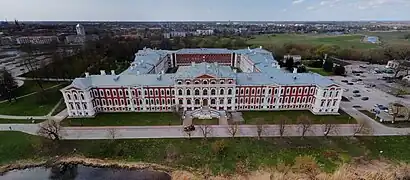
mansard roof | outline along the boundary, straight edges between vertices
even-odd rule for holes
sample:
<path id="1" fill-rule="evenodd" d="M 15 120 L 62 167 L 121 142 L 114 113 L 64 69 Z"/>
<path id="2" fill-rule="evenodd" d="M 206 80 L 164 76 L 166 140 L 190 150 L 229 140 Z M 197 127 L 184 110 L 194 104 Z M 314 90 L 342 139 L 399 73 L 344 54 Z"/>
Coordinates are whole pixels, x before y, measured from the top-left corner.
<path id="1" fill-rule="evenodd" d="M 183 66 L 179 67 L 177 72 L 175 73 L 175 77 L 181 79 L 189 79 L 196 78 L 203 75 L 209 75 L 216 78 L 236 78 L 235 74 L 231 68 L 232 67 L 226 66 L 222 66 L 216 63 L 208 63 L 204 62 L 202 63 L 196 64 L 194 63 L 190 66 Z"/>

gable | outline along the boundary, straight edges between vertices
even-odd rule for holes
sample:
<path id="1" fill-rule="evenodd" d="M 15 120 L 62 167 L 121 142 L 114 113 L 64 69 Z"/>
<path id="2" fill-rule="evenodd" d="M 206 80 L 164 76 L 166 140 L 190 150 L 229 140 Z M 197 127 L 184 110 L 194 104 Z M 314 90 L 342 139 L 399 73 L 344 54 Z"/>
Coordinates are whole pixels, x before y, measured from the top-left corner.
<path id="1" fill-rule="evenodd" d="M 203 79 L 216 78 L 212 76 L 207 74 L 202 74 L 204 75 L 201 75 L 195 78 L 205 78 Z"/>
<path id="2" fill-rule="evenodd" d="M 332 85 L 327 86 L 327 88 L 332 88 L 330 89 L 335 88 L 339 88 L 339 85 L 335 84 L 330 84 Z"/>
<path id="3" fill-rule="evenodd" d="M 71 85 L 65 87 L 60 90 L 62 91 L 66 91 L 77 90 L 81 90 L 81 89 L 71 84 Z"/>

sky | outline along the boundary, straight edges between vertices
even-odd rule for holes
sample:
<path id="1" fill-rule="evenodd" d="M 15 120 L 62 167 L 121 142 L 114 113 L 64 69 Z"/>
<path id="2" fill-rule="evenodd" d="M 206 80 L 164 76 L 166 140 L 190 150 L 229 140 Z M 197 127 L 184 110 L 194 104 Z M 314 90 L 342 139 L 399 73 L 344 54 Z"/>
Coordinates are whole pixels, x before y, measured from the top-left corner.
<path id="1" fill-rule="evenodd" d="M 17 19 L 21 21 L 29 20 L 40 21 L 229 21 L 335 21 L 366 20 L 410 20 L 410 0 L 0 0 L 0 19 L 5 19 L 12 20 Z"/>

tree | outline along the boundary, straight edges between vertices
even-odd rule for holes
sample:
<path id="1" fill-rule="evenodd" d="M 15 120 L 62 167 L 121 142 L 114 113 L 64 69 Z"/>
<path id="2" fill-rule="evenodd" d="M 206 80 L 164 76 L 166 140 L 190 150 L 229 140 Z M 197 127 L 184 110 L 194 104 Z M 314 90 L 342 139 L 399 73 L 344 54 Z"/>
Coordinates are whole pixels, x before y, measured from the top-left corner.
<path id="1" fill-rule="evenodd" d="M 200 125 L 199 128 L 201 131 L 201 132 L 205 139 L 207 139 L 210 134 L 211 136 L 212 131 L 212 127 L 209 125 Z"/>
<path id="2" fill-rule="evenodd" d="M 174 115 L 175 116 L 181 120 L 181 124 L 183 124 L 183 116 L 184 112 L 182 106 L 178 104 L 174 105 L 172 107 L 172 112 Z"/>
<path id="3" fill-rule="evenodd" d="M 306 67 L 303 65 L 302 65 L 298 67 L 297 70 L 298 73 L 306 73 L 307 71 Z"/>
<path id="4" fill-rule="evenodd" d="M 408 94 L 404 87 L 399 87 L 395 92 L 395 96 L 398 97 L 402 97 L 400 96 L 404 95 Z"/>
<path id="5" fill-rule="evenodd" d="M 228 127 L 228 132 L 231 136 L 233 138 L 235 137 L 239 130 L 239 128 L 238 123 L 235 122 L 233 123 L 229 125 L 228 125 L 227 129 Z"/>
<path id="6" fill-rule="evenodd" d="M 116 129 L 114 128 L 109 128 L 108 131 L 108 136 L 111 140 L 115 140 L 117 138 L 117 134 L 118 134 Z"/>
<path id="7" fill-rule="evenodd" d="M 289 119 L 285 116 L 281 115 L 280 117 L 279 115 L 279 131 L 280 137 L 283 137 L 286 131 L 286 125 Z"/>
<path id="8" fill-rule="evenodd" d="M 353 136 L 356 136 L 357 134 L 370 135 L 373 133 L 373 130 L 371 126 L 364 122 L 359 122 L 358 124 L 354 124 L 353 128 L 354 132 L 353 131 Z"/>
<path id="9" fill-rule="evenodd" d="M 0 70 L 0 96 L 7 97 L 7 98 L 10 103 L 12 99 L 16 100 L 16 98 L 14 92 L 18 86 L 16 81 L 15 79 L 9 71 L 8 72 L 6 68 L 2 69 L 4 70 Z"/>
<path id="10" fill-rule="evenodd" d="M 311 130 L 312 123 L 310 119 L 307 116 L 303 115 L 302 115 L 297 118 L 297 122 L 299 125 L 298 130 L 301 132 L 302 138 L 305 137 L 306 133 Z"/>
<path id="11" fill-rule="evenodd" d="M 343 66 L 337 65 L 339 66 L 335 66 L 333 69 L 333 73 L 336 75 L 344 75 L 345 73 L 345 67 Z"/>
<path id="12" fill-rule="evenodd" d="M 403 114 L 405 114 L 406 109 L 404 105 L 403 105 L 399 102 L 394 102 L 396 103 L 391 103 L 389 104 L 389 108 L 391 111 L 393 118 L 392 122 L 394 123 L 398 115 Z"/>
<path id="13" fill-rule="evenodd" d="M 332 72 L 333 70 L 333 61 L 329 59 L 327 61 L 326 59 L 323 65 L 323 69 L 327 72 Z"/>
<path id="14" fill-rule="evenodd" d="M 263 118 L 257 118 L 256 123 L 256 128 L 258 140 L 260 140 L 263 134 L 265 133 L 266 129 L 265 122 Z"/>
<path id="15" fill-rule="evenodd" d="M 54 120 L 50 119 L 44 122 L 39 125 L 40 126 L 38 131 L 37 133 L 41 136 L 43 136 L 53 140 L 54 141 L 59 141 L 62 137 L 62 133 L 61 135 L 62 128 L 59 123 Z"/>
<path id="16" fill-rule="evenodd" d="M 339 133 L 338 129 L 337 124 L 336 124 L 329 120 L 322 120 L 322 128 L 324 136 L 326 137 L 330 134 L 337 134 Z"/>
<path id="17" fill-rule="evenodd" d="M 294 63 L 293 57 L 290 57 L 284 60 L 287 62 L 285 62 L 285 66 L 287 70 L 292 71 L 293 71 Z"/>

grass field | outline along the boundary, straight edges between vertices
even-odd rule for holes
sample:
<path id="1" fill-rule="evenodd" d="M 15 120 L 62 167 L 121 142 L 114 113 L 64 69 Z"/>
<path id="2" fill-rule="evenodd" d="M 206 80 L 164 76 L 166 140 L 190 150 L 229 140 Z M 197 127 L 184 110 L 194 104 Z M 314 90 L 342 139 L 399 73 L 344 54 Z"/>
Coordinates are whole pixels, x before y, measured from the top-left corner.
<path id="1" fill-rule="evenodd" d="M 306 67 L 308 71 L 312 71 L 311 72 L 319 74 L 323 76 L 330 76 L 334 74 L 331 72 L 324 71 L 323 68 L 318 68 Z"/>
<path id="2" fill-rule="evenodd" d="M 141 113 L 133 112 L 128 113 L 107 113 L 99 114 L 94 118 L 89 118 L 67 119 L 62 122 L 62 126 L 144 126 L 175 125 L 180 125 L 182 124 L 181 120 L 171 113 L 151 113 L 145 112 Z"/>
<path id="3" fill-rule="evenodd" d="M 410 40 L 403 39 L 405 35 L 410 34 L 410 31 L 404 31 L 398 32 L 398 31 L 396 32 L 367 32 L 363 33 L 363 34 L 371 36 L 375 36 L 379 37 L 380 41 L 384 42 L 382 43 L 393 44 L 393 45 L 396 44 L 401 45 L 405 44 L 406 45 L 410 45 Z"/>
<path id="4" fill-rule="evenodd" d="M 65 155 L 69 156 L 78 155 L 91 158 L 110 159 L 122 161 L 156 163 L 173 167 L 190 167 L 201 170 L 208 170 L 214 174 L 231 174 L 239 171 L 255 170 L 262 167 L 273 167 L 279 164 L 293 165 L 296 157 L 305 156 L 311 156 L 324 171 L 330 172 L 336 169 L 340 164 L 351 162 L 354 157 L 367 157 L 377 159 L 381 156 L 388 159 L 405 162 L 410 162 L 410 152 L 406 150 L 410 147 L 410 138 L 406 136 L 400 137 L 363 137 L 357 138 L 332 137 L 326 138 L 322 137 L 308 138 L 270 138 L 258 140 L 253 138 L 215 139 L 204 140 L 198 139 L 154 139 L 110 140 L 84 140 L 60 141 L 59 146 L 52 146 L 55 150 L 50 150 L 48 146 L 43 146 L 44 141 L 39 137 L 16 132 L 0 132 L 0 165 L 11 163 L 18 160 L 33 159 L 46 159 L 57 155 L 61 156 Z M 383 150 L 383 154 L 378 153 Z"/>
<path id="5" fill-rule="evenodd" d="M 16 97 L 22 96 L 28 94 L 35 92 L 37 92 L 41 90 L 41 89 L 35 81 L 25 81 L 23 85 L 15 90 L 15 92 L 14 92 Z M 43 88 L 48 88 L 59 84 L 61 83 L 55 82 L 42 82 Z M 0 100 L 2 100 L 1 97 Z M 62 87 L 64 86 L 59 86 Z"/>
<path id="6" fill-rule="evenodd" d="M 311 120 L 313 124 L 322 124 L 324 120 L 325 121 L 329 121 L 336 124 L 352 124 L 357 123 L 355 119 L 351 118 L 349 115 L 344 112 L 340 110 L 340 112 L 339 110 L 340 115 L 314 115 L 309 111 L 271 111 L 249 112 L 242 112 L 244 120 L 245 120 L 245 124 L 256 124 L 258 119 L 259 118 L 263 118 L 264 122 L 267 124 L 278 124 L 279 121 L 281 116 L 285 117 L 288 121 L 286 122 L 289 124 L 296 124 L 297 122 L 297 118 L 302 115 L 306 116 Z"/>
<path id="7" fill-rule="evenodd" d="M 211 118 L 213 119 L 193 119 L 192 122 L 194 125 L 218 125 L 219 123 L 219 119 L 215 118 Z"/>
<path id="8" fill-rule="evenodd" d="M 246 43 L 253 45 L 261 45 L 276 44 L 281 45 L 287 43 L 305 44 L 322 45 L 336 45 L 342 48 L 354 48 L 363 49 L 378 48 L 379 46 L 375 44 L 365 43 L 362 42 L 362 35 L 310 35 L 288 34 L 277 34 L 273 35 L 259 35 L 255 36 Z"/>
<path id="9" fill-rule="evenodd" d="M 47 115 L 57 103 L 61 97 L 61 93 L 58 88 L 54 88 L 52 89 L 44 91 L 45 95 L 44 94 L 45 99 L 40 101 L 39 95 L 38 94 L 34 95 L 32 95 L 19 99 L 16 101 L 1 103 L 0 104 L 0 114 L 7 115 L 33 116 L 40 116 Z"/>
<path id="10" fill-rule="evenodd" d="M 0 124 L 32 124 L 32 121 L 31 120 L 23 119 L 0 119 Z M 45 121 L 43 120 L 34 120 L 34 123 L 39 123 Z"/>

